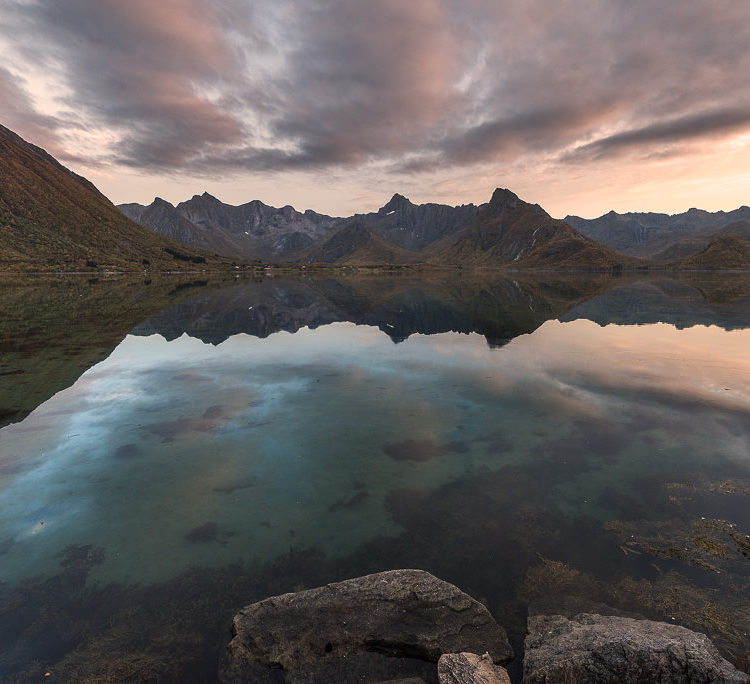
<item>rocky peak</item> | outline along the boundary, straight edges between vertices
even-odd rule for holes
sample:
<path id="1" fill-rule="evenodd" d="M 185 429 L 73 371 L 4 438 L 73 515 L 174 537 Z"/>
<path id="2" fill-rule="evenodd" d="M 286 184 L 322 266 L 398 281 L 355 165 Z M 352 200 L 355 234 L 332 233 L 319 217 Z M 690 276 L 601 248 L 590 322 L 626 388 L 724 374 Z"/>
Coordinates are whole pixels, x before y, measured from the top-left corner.
<path id="1" fill-rule="evenodd" d="M 205 191 L 200 195 L 195 194 L 191 199 L 181 204 L 209 204 L 221 204 L 221 201 L 217 198 L 213 196 L 206 191 Z"/>
<path id="2" fill-rule="evenodd" d="M 160 197 L 155 197 L 151 205 L 152 207 L 156 208 L 158 207 L 174 209 L 174 205 Z"/>
<path id="3" fill-rule="evenodd" d="M 489 203 L 492 208 L 497 209 L 512 209 L 518 206 L 521 201 L 515 193 L 505 188 L 496 188 Z"/>
<path id="4" fill-rule="evenodd" d="M 398 211 L 412 205 L 411 204 L 410 200 L 402 195 L 397 193 L 395 193 L 386 205 L 381 208 L 379 213 L 387 213 L 393 211 Z"/>

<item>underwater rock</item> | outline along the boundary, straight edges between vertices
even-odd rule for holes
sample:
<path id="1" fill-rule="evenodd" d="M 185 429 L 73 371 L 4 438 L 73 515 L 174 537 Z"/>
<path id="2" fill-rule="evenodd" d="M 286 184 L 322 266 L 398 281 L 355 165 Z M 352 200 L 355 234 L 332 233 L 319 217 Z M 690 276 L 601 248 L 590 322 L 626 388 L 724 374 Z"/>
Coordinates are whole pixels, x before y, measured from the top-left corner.
<path id="1" fill-rule="evenodd" d="M 220 667 L 220 679 L 225 682 L 258 681 L 260 669 L 300 672 L 332 659 L 346 660 L 368 654 L 379 654 L 392 658 L 406 658 L 435 663 L 443 653 L 456 653 L 461 651 L 488 652 L 495 663 L 506 663 L 514 656 L 505 631 L 495 621 L 484 606 L 454 586 L 420 570 L 403 569 L 378 573 L 299 592 L 272 597 L 245 607 L 233 619 L 233 634 Z"/>
<path id="2" fill-rule="evenodd" d="M 443 654 L 438 661 L 438 672 L 439 684 L 510 684 L 510 679 L 506 670 L 502 667 L 494 664 L 488 654 L 480 656 L 473 653 L 463 652 L 464 653 Z"/>
<path id="3" fill-rule="evenodd" d="M 125 459 L 129 459 L 139 455 L 139 451 L 138 446 L 134 443 L 128 443 L 117 448 L 114 454 L 116 458 Z"/>
<path id="4" fill-rule="evenodd" d="M 187 533 L 184 536 L 185 539 L 193 543 L 205 543 L 215 541 L 218 536 L 218 527 L 216 523 L 211 521 L 209 521 L 193 528 Z"/>
<path id="5" fill-rule="evenodd" d="M 659 682 L 663 684 L 689 682 L 710 682 L 718 684 L 747 684 L 748 678 L 720 656 L 719 652 L 706 636 L 676 625 L 646 620 L 581 613 L 571 620 L 559 615 L 531 616 L 528 621 L 528 634 L 525 641 L 524 684 L 537 684 L 557 682 L 575 682 L 579 684 L 625 684 L 649 681 Z"/>

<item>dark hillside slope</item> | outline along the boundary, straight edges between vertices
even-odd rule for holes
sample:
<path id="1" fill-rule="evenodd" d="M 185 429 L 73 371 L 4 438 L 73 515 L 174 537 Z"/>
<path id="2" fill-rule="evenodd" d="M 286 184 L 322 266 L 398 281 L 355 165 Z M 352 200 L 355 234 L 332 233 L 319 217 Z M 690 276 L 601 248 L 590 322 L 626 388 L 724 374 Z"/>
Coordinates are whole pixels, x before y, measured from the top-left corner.
<path id="1" fill-rule="evenodd" d="M 98 267 L 133 270 L 148 264 L 154 267 L 171 269 L 227 262 L 162 237 L 128 219 L 86 179 L 70 171 L 43 150 L 25 141 L 7 128 L 0 126 L 0 270 L 75 270 Z"/>

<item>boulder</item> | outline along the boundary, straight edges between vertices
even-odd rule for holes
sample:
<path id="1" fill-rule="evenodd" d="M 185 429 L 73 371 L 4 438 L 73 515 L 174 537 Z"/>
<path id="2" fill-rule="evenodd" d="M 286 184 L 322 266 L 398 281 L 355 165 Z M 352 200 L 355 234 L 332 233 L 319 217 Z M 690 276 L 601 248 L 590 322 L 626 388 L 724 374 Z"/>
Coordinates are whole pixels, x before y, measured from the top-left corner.
<path id="1" fill-rule="evenodd" d="M 495 665 L 487 653 L 482 656 L 472 653 L 461 653 L 443 654 L 438 661 L 438 674 L 439 684 L 510 684 L 510 679 L 506 670 L 499 665 Z"/>
<path id="2" fill-rule="evenodd" d="M 365 656 L 377 655 L 436 663 L 442 654 L 464 651 L 488 653 L 495 663 L 505 663 L 512 659 L 513 653 L 504 630 L 498 625 L 484 606 L 454 586 L 420 570 L 393 570 L 339 582 L 313 589 L 272 597 L 247 606 L 236 615 L 233 622 L 233 636 L 222 659 L 219 676 L 224 682 L 257 681 L 261 669 L 301 673 L 318 668 L 328 660 L 352 661 Z"/>
<path id="3" fill-rule="evenodd" d="M 646 620 L 583 613 L 569 619 L 559 615 L 531 616 L 528 622 L 528 635 L 525 641 L 524 684 L 564 683 L 577 684 L 627 684 L 639 682 L 659 682 L 663 684 L 693 682 L 724 684 L 747 684 L 748 677 L 737 670 L 727 661 L 722 658 L 715 647 L 706 636 L 676 625 Z"/>

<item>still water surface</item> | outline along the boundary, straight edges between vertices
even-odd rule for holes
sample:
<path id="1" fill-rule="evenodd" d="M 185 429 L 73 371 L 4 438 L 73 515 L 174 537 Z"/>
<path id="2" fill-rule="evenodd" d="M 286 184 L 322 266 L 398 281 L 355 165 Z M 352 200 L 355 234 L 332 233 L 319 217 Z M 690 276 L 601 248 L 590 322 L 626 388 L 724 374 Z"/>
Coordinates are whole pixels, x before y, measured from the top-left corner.
<path id="1" fill-rule="evenodd" d="M 603 606 L 675 622 L 707 632 L 728 657 L 750 648 L 750 572 L 750 298 L 740 290 L 673 281 L 507 282 L 369 281 L 278 281 L 164 290 L 158 283 L 127 290 L 142 303 L 149 287 L 154 304 L 112 317 L 123 333 L 107 354 L 93 332 L 71 350 L 58 340 L 60 363 L 75 357 L 83 372 L 70 386 L 49 386 L 50 398 L 0 431 L 0 637 L 4 639 L 0 670 L 5 678 L 32 679 L 48 671 L 61 679 L 137 677 L 204 681 L 213 675 L 229 618 L 241 605 L 270 594 L 394 567 L 423 567 L 483 600 L 520 647 L 527 611 L 601 610 Z M 43 385 L 50 366 L 48 335 L 73 335 L 76 317 L 91 315 L 92 291 L 100 302 L 115 301 L 117 284 L 55 284 L 55 310 L 35 308 L 22 340 L 5 330 L 4 378 Z M 48 303 L 51 285 L 36 286 L 25 293 Z M 106 307 L 92 318 L 92 330 L 108 327 Z M 85 369 L 86 348 L 105 358 Z M 7 405 L 4 414 L 18 416 L 17 406 Z"/>

